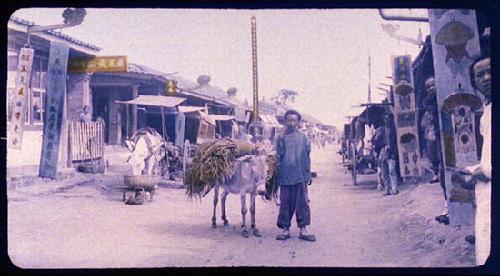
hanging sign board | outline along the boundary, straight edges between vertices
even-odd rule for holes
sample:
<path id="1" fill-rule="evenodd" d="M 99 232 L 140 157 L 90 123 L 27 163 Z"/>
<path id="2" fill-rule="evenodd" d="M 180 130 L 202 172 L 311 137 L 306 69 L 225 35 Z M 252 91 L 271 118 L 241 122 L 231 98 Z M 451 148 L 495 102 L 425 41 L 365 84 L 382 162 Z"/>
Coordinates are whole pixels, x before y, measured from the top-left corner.
<path id="1" fill-rule="evenodd" d="M 12 111 L 10 123 L 10 128 L 8 142 L 9 147 L 16 149 L 21 149 L 25 121 L 26 109 L 27 89 L 29 88 L 29 84 L 34 55 L 34 49 L 28 48 L 21 48 L 19 55 L 18 66 L 16 74 L 14 95 L 12 103 Z"/>
<path id="2" fill-rule="evenodd" d="M 99 72 L 127 72 L 127 56 L 102 56 L 100 57 L 95 57 L 87 58 L 89 57 L 71 59 L 69 62 L 68 67 L 70 73 L 76 73 Z"/>
<path id="3" fill-rule="evenodd" d="M 448 201 L 450 222 L 451 225 L 470 225 L 474 223 L 473 191 L 463 189 L 457 184 L 451 183 L 451 175 L 456 169 L 478 163 L 475 128 L 475 116 L 474 111 L 481 107 L 481 102 L 475 93 L 470 81 L 469 69 L 474 60 L 480 55 L 480 50 L 475 11 L 463 9 L 428 9 L 429 16 L 435 77 L 437 102 L 439 110 L 442 149 L 445 169 L 444 178 Z"/>
<path id="4" fill-rule="evenodd" d="M 57 166 L 60 144 L 60 140 L 64 108 L 64 104 L 66 91 L 66 73 L 69 50 L 68 46 L 64 44 L 51 41 L 48 65 L 46 95 L 46 110 L 44 120 L 44 126 L 42 148 L 42 152 L 39 169 L 39 176 L 55 179 L 57 172 Z"/>
<path id="5" fill-rule="evenodd" d="M 392 57 L 393 78 L 394 82 L 393 86 L 394 88 L 394 116 L 397 138 L 400 172 L 402 177 L 418 177 L 421 173 L 419 163 L 419 144 L 415 98 L 414 83 L 411 65 L 411 58 L 408 54 L 401 56 L 396 56 Z"/>

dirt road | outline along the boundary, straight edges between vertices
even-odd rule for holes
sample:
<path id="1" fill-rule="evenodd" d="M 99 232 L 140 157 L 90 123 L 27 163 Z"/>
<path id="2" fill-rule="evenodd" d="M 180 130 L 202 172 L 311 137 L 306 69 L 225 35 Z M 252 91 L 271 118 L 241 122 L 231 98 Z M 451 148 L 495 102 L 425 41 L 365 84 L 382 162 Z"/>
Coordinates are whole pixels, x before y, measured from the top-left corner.
<path id="1" fill-rule="evenodd" d="M 13 190 L 9 191 L 8 212 L 8 253 L 15 265 L 25 268 L 105 268 L 195 266 L 302 266 L 341 267 L 474 266 L 474 247 L 463 240 L 464 236 L 473 233 L 472 226 L 460 227 L 445 226 L 434 221 L 432 217 L 441 211 L 442 201 L 440 187 L 433 184 L 415 185 L 405 184 L 400 195 L 384 197 L 375 190 L 375 176 L 362 176 L 359 185 L 353 187 L 349 176 L 341 165 L 341 158 L 335 153 L 337 145 L 329 145 L 323 150 L 313 149 L 313 169 L 319 174 L 309 190 L 312 220 L 309 230 L 316 235 L 317 241 L 312 243 L 298 239 L 298 230 L 293 222 L 292 239 L 285 241 L 274 240 L 279 231 L 276 225 L 278 206 L 274 203 L 257 199 L 257 226 L 264 236 L 244 238 L 240 235 L 240 201 L 238 196 L 229 195 L 226 205 L 230 226 L 224 227 L 218 214 L 218 229 L 211 228 L 212 194 L 199 201 L 187 199 L 184 190 L 161 187 L 152 202 L 136 206 L 124 205 L 121 193 L 110 188 L 122 181 L 121 174 L 110 174 L 97 178 L 95 182 L 63 192 L 46 195 L 35 195 Z"/>

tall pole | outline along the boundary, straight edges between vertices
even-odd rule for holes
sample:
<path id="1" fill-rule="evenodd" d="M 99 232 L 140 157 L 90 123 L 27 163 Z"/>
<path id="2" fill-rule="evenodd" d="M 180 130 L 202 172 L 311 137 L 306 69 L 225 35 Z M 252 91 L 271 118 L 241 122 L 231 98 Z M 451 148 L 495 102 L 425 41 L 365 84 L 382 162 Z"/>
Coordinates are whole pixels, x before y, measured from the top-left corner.
<path id="1" fill-rule="evenodd" d="M 258 114 L 258 81 L 257 60 L 257 45 L 256 24 L 256 20 L 255 16 L 251 17 L 252 40 L 252 51 L 253 73 L 253 120 L 251 121 L 257 121 L 259 117 Z"/>
<path id="2" fill-rule="evenodd" d="M 371 56 L 370 51 L 369 49 L 368 66 L 369 75 L 368 90 L 368 103 L 371 103 Z"/>

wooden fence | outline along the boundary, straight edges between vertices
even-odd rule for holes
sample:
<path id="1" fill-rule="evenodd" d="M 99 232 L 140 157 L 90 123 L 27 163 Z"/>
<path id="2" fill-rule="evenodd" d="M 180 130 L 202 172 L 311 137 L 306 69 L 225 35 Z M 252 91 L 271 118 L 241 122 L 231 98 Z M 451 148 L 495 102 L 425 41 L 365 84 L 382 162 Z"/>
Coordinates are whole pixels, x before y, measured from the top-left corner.
<path id="1" fill-rule="evenodd" d="M 80 161 L 101 158 L 104 156 L 104 122 L 100 121 L 94 122 L 83 122 L 73 121 L 69 123 L 69 155 L 71 161 Z"/>

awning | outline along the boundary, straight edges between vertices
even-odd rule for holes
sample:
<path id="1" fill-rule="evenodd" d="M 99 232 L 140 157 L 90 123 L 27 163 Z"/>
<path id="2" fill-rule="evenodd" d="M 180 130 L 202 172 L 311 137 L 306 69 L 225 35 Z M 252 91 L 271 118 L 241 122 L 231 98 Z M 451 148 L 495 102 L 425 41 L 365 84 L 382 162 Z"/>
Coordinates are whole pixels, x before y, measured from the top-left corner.
<path id="1" fill-rule="evenodd" d="M 263 114 L 259 114 L 259 118 L 260 117 L 262 121 L 266 126 L 280 128 L 284 126 L 280 124 L 274 115 Z"/>
<path id="2" fill-rule="evenodd" d="M 180 106 L 179 104 L 178 108 L 179 112 L 186 113 L 201 111 L 205 110 L 205 107 L 195 106 Z"/>
<path id="3" fill-rule="evenodd" d="M 142 105 L 151 106 L 174 107 L 180 104 L 186 100 L 186 98 L 175 97 L 171 96 L 149 95 L 140 95 L 136 98 L 128 101 L 114 101 L 117 103 Z"/>
<path id="4" fill-rule="evenodd" d="M 229 115 L 223 115 L 213 114 L 208 115 L 211 116 L 214 120 L 219 121 L 223 121 L 234 120 L 235 118 L 235 116 Z"/>

